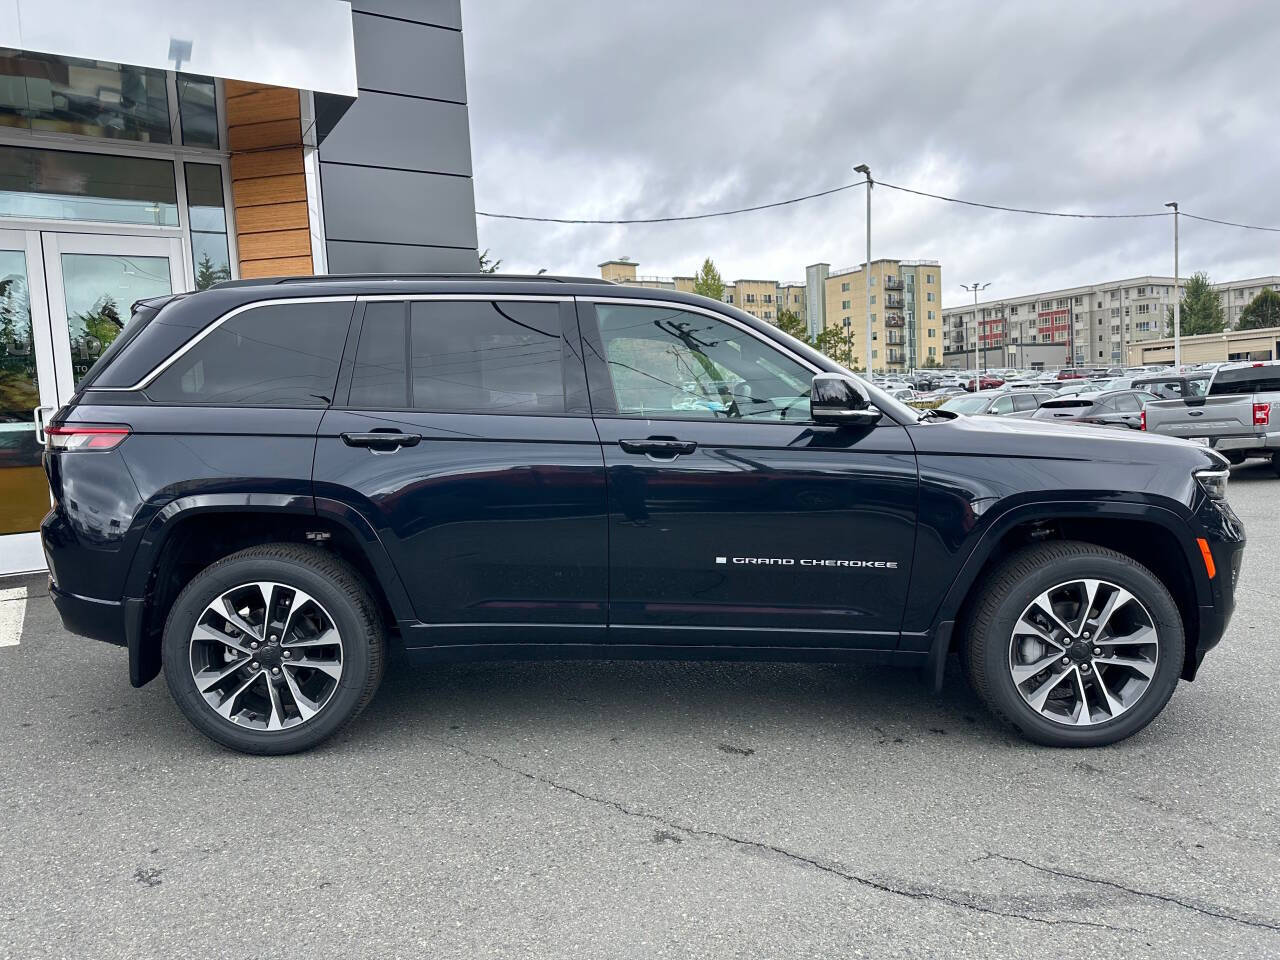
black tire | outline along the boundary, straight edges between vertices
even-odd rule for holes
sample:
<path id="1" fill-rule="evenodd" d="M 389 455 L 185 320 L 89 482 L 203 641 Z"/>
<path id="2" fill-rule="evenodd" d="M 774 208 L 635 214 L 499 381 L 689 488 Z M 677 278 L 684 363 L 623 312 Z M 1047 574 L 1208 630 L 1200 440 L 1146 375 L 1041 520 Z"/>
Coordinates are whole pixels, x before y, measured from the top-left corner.
<path id="1" fill-rule="evenodd" d="M 1244 453 L 1240 451 L 1221 451 L 1230 464 L 1235 465 L 1239 465 L 1245 462 L 1246 457 Z"/>
<path id="2" fill-rule="evenodd" d="M 1185 654 L 1184 630 L 1178 608 L 1164 585 L 1152 572 L 1126 555 L 1085 542 L 1060 541 L 1029 546 L 1009 557 L 992 572 L 970 618 L 962 654 L 973 689 L 992 712 L 1034 743 L 1058 747 L 1096 747 L 1120 741 L 1141 730 L 1163 710 L 1179 680 Z M 1158 659 L 1150 685 L 1132 707 L 1113 719 L 1081 727 L 1072 727 L 1046 718 L 1028 704 L 1018 692 L 1009 668 L 1010 645 L 1015 623 L 1035 597 L 1058 584 L 1085 577 L 1109 580 L 1131 592 L 1144 606 L 1154 622 L 1158 637 Z"/>
<path id="3" fill-rule="evenodd" d="M 1271 454 L 1271 464 L 1274 472 L 1280 477 L 1280 452 Z"/>
<path id="4" fill-rule="evenodd" d="M 384 664 L 384 629 L 378 609 L 362 579 L 349 565 L 331 553 L 312 546 L 278 543 L 245 549 L 220 560 L 198 573 L 178 596 L 169 613 L 162 640 L 165 678 L 174 701 L 195 727 L 218 743 L 247 754 L 282 755 L 307 750 L 328 739 L 357 717 L 371 699 L 380 682 Z M 342 671 L 335 687 L 320 712 L 296 726 L 273 731 L 240 728 L 216 713 L 200 692 L 192 675 L 190 647 L 193 629 L 207 605 L 223 593 L 238 586 L 259 581 L 273 581 L 301 589 L 316 599 L 332 618 L 342 638 Z"/>

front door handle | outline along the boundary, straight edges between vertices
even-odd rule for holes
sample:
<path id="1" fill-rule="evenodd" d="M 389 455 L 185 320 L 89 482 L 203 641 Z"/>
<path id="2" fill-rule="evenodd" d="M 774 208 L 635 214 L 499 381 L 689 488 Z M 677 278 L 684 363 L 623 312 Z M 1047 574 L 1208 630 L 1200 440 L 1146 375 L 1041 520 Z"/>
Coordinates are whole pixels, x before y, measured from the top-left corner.
<path id="1" fill-rule="evenodd" d="M 377 431 L 365 433 L 345 432 L 340 435 L 346 445 L 354 447 L 365 447 L 377 451 L 385 451 L 394 450 L 400 447 L 417 445 L 421 440 L 421 435 L 415 434 L 406 434 L 395 431 Z"/>
<path id="2" fill-rule="evenodd" d="M 644 454 L 656 459 L 673 459 L 677 456 L 691 454 L 696 450 L 697 444 L 693 441 L 684 441 L 673 438 L 661 437 L 653 437 L 644 439 L 622 439 L 617 442 L 624 452 L 631 454 Z"/>

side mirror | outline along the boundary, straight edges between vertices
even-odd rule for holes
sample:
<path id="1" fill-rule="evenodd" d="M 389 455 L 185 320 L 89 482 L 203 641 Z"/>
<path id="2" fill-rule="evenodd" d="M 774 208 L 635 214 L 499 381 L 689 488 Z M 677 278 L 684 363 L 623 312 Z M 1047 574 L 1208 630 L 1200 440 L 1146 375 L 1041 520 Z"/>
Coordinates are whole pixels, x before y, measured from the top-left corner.
<path id="1" fill-rule="evenodd" d="M 824 424 L 873 426 L 879 421 L 881 413 L 866 397 L 856 383 L 844 375 L 833 373 L 820 373 L 813 377 L 810 403 L 811 417 L 815 422 Z"/>

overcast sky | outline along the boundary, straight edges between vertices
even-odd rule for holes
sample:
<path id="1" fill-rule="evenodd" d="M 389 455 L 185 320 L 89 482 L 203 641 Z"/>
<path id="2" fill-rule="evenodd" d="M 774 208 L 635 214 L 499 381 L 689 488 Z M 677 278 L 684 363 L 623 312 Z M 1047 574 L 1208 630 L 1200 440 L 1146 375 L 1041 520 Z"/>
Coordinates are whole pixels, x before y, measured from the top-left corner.
<path id="1" fill-rule="evenodd" d="M 684 214 L 770 202 L 850 182 L 854 164 L 867 162 L 877 179 L 972 200 L 1078 212 L 1148 212 L 1176 199 L 1187 213 L 1280 226 L 1280 1 L 1156 4 L 1131 0 L 991 3 L 825 2 L 760 0 L 661 2 L 467 0 L 463 13 L 477 210 L 550 216 L 598 218 Z M 980 211 L 877 188 L 873 195 L 873 255 L 943 262 L 946 306 L 966 301 L 960 282 L 991 281 L 990 296 L 1014 296 L 1065 286 L 1173 270 L 1169 220 L 1079 221 Z M 785 208 L 695 223 L 627 226 L 567 226 L 478 219 L 480 242 L 510 270 L 598 274 L 598 261 L 627 254 L 644 274 L 689 274 L 709 255 L 727 278 L 802 279 L 807 263 L 853 266 L 864 258 L 864 192 L 861 188 Z M 1182 220 L 1182 273 L 1206 269 L 1216 281 L 1280 273 L 1280 236 Z"/>

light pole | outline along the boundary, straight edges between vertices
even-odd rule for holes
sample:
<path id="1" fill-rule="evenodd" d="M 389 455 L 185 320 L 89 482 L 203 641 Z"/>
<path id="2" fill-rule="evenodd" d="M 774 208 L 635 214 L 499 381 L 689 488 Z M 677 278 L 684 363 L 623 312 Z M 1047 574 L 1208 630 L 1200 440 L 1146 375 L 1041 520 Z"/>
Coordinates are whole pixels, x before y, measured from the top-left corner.
<path id="1" fill-rule="evenodd" d="M 862 173 L 866 179 L 866 262 L 864 280 L 866 288 L 866 363 L 868 381 L 873 377 L 872 349 L 871 286 L 870 266 L 871 262 L 871 191 L 874 184 L 869 166 L 865 164 L 860 164 L 854 167 L 855 172 Z"/>
<path id="2" fill-rule="evenodd" d="M 1179 220 L 1178 202 L 1170 202 L 1165 205 L 1173 209 L 1174 229 L 1174 284 L 1173 327 L 1175 371 L 1180 372 L 1181 364 L 1180 337 L 1180 292 L 1178 236 Z"/>
<path id="3" fill-rule="evenodd" d="M 978 354 L 980 334 L 980 326 L 977 313 L 978 293 L 990 286 L 990 282 L 982 283 L 975 282 L 971 285 L 961 284 L 962 288 L 973 293 L 974 300 L 975 346 L 974 354 L 975 364 L 975 389 L 980 388 L 980 378 L 978 372 Z"/>

